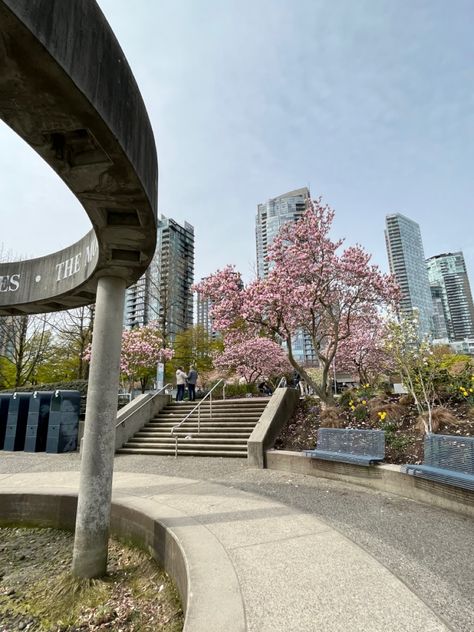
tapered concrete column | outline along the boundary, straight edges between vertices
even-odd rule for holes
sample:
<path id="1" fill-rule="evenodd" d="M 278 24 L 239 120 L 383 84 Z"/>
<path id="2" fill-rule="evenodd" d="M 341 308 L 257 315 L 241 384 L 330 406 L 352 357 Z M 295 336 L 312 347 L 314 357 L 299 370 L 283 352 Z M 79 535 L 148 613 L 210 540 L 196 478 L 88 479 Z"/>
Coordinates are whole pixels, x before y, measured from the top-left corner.
<path id="1" fill-rule="evenodd" d="M 125 289 L 125 281 L 115 277 L 101 277 L 98 282 L 86 414 L 82 453 L 80 481 L 72 568 L 73 575 L 85 578 L 100 577 L 106 573 L 114 454 L 115 444 L 114 440 L 117 415 L 117 402 Z"/>

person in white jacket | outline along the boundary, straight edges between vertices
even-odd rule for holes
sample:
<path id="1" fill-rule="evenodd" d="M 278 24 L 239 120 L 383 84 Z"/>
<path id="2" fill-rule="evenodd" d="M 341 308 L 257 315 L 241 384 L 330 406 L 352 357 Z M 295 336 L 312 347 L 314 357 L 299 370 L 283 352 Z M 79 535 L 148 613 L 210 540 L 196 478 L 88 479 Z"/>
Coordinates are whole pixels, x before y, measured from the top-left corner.
<path id="1" fill-rule="evenodd" d="M 176 383 L 177 387 L 176 402 L 183 401 L 187 376 L 182 367 L 178 367 L 176 371 Z"/>

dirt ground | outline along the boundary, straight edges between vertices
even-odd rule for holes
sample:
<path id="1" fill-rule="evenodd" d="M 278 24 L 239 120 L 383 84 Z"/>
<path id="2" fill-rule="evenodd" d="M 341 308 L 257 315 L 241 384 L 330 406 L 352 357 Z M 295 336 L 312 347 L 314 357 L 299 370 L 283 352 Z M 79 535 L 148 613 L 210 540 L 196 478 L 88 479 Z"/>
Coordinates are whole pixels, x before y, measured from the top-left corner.
<path id="1" fill-rule="evenodd" d="M 22 630 L 30 632 L 77 632 L 110 630 L 116 632 L 146 632 L 150 631 L 177 632 L 182 630 L 184 618 L 177 592 L 169 577 L 161 570 L 157 563 L 142 551 L 111 540 L 109 548 L 108 575 L 101 580 L 80 580 L 73 578 L 70 572 L 72 558 L 73 538 L 72 533 L 52 529 L 0 528 L 0 632 L 14 632 Z"/>

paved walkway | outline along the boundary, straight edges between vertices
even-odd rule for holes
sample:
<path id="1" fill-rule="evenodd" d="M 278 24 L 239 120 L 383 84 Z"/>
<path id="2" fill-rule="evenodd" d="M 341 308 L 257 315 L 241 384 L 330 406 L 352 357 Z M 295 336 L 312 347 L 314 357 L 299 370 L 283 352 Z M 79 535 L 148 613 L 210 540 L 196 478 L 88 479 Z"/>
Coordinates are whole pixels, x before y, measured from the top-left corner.
<path id="1" fill-rule="evenodd" d="M 434 632 L 450 630 L 469 632 L 474 631 L 474 525 L 472 520 L 397 497 L 314 477 L 247 468 L 245 461 L 237 459 L 181 458 L 123 455 L 116 458 L 114 481 L 115 497 L 140 499 L 190 518 L 182 525 L 190 529 L 198 522 L 217 546 L 222 547 L 234 573 L 243 599 L 248 630 L 252 632 L 358 631 L 371 632 Z M 35 489 L 52 486 L 77 489 L 79 458 L 77 454 L 60 455 L 0 453 L 0 488 Z"/>

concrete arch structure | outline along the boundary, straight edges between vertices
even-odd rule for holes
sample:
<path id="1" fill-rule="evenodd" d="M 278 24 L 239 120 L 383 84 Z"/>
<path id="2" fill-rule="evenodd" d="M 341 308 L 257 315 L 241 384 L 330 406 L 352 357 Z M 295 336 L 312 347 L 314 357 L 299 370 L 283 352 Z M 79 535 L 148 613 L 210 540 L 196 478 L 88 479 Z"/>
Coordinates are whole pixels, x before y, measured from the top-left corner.
<path id="1" fill-rule="evenodd" d="M 158 168 L 153 133 L 140 92 L 124 55 L 108 23 L 94 0 L 67 2 L 60 0 L 0 0 L 0 117 L 52 167 L 81 203 L 91 220 L 93 230 L 70 247 L 41 258 L 0 264 L 0 315 L 8 315 L 47 312 L 76 307 L 94 302 L 98 280 L 104 276 L 122 278 L 127 286 L 137 280 L 149 265 L 156 246 L 157 191 Z M 19 229 L 27 231 L 19 217 Z"/>
<path id="2" fill-rule="evenodd" d="M 119 44 L 95 0 L 0 0 L 0 117 L 30 145 L 53 168 L 82 204 L 92 223 L 92 231 L 72 246 L 46 257 L 0 265 L 0 316 L 54 311 L 96 302 L 93 342 L 81 467 L 72 572 L 79 577 L 97 577 L 106 573 L 111 501 L 116 411 L 125 287 L 141 276 L 151 261 L 156 245 L 157 199 L 157 160 L 153 133 L 139 90 Z"/>

